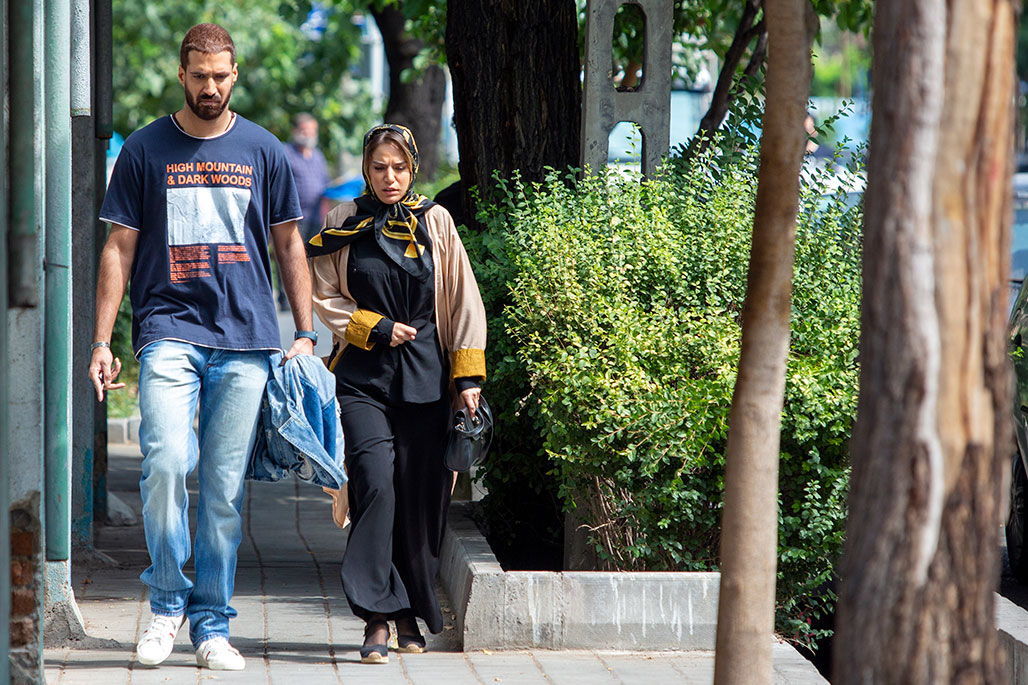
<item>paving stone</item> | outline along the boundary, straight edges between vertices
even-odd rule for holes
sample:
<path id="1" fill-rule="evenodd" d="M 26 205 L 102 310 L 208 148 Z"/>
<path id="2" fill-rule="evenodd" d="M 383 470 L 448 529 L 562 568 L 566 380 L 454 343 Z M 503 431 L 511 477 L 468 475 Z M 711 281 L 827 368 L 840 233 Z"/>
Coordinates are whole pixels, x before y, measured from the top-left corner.
<path id="1" fill-rule="evenodd" d="M 463 654 L 426 652 L 422 654 L 406 655 L 401 657 L 404 669 L 409 680 L 416 685 L 435 685 L 442 682 L 448 685 L 472 685 L 480 682 L 476 677 L 470 666 L 464 659 Z"/>
<path id="2" fill-rule="evenodd" d="M 343 683 L 358 683 L 362 685 L 395 685 L 409 682 L 405 676 L 400 662 L 393 653 L 390 657 L 389 662 L 385 664 L 362 664 L 359 659 L 359 655 L 355 652 L 337 662 L 339 677 Z"/>
<path id="3" fill-rule="evenodd" d="M 601 654 L 600 657 L 616 678 L 625 683 L 713 683 L 713 653 L 709 653 L 709 677 L 705 667 L 698 674 L 689 669 L 688 673 L 676 664 L 676 654 L 661 654 L 649 655 L 631 652 Z M 699 666 L 706 667 L 708 659 L 700 659 L 689 663 L 692 668 Z"/>
<path id="4" fill-rule="evenodd" d="M 547 679 L 539 665 L 530 652 L 485 652 L 479 651 L 466 654 L 467 659 L 480 681 L 487 683 L 494 682 L 506 685 L 533 685 L 539 683 L 547 683 Z"/>
<path id="5" fill-rule="evenodd" d="M 593 652 L 545 651 L 533 651 L 534 656 L 551 682 L 555 685 L 561 685 L 565 683 L 583 683 L 587 678 L 589 682 L 599 685 L 605 683 L 619 683 L 618 679 L 614 676 L 613 671 Z"/>

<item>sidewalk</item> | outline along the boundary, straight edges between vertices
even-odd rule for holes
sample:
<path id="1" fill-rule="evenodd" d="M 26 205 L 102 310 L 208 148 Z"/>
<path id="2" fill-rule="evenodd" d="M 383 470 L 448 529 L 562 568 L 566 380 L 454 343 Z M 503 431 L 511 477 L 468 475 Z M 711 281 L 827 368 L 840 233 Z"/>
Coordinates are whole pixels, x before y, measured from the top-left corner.
<path id="1" fill-rule="evenodd" d="M 243 672 L 221 672 L 197 669 L 185 627 L 179 634 L 173 655 L 158 668 L 142 666 L 134 659 L 134 644 L 150 620 L 146 592 L 137 577 L 149 563 L 141 525 L 98 528 L 96 548 L 119 563 L 118 568 L 76 566 L 72 584 L 91 640 L 76 648 L 45 651 L 47 683 L 88 683 L 119 684 L 223 682 L 252 683 L 414 683 L 458 685 L 465 683 L 636 683 L 654 685 L 666 683 L 712 683 L 714 662 L 712 652 L 640 653 L 596 651 L 460 652 L 447 599 L 440 590 L 446 626 L 440 635 L 428 635 L 428 653 L 402 656 L 391 651 L 388 665 L 359 664 L 363 623 L 350 613 L 340 587 L 339 570 L 346 535 L 331 523 L 329 498 L 317 488 L 293 480 L 277 483 L 250 483 L 244 502 L 243 533 L 233 605 L 240 617 L 232 621 L 232 642 L 248 660 Z M 136 445 L 111 446 L 108 487 L 139 513 L 138 485 L 140 456 Z M 815 683 L 808 664 L 784 647 L 775 651 L 775 683 Z M 191 503 L 195 503 L 195 478 L 190 487 Z"/>

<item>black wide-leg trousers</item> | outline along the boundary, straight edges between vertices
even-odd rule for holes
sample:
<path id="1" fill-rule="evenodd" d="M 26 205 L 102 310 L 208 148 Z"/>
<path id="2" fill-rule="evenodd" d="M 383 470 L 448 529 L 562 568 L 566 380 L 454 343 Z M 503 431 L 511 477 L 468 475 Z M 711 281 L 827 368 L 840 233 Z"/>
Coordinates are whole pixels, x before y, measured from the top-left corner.
<path id="1" fill-rule="evenodd" d="M 383 613 L 390 619 L 412 616 L 422 617 L 431 633 L 441 632 L 443 625 L 435 587 L 447 511 L 451 496 L 452 474 L 442 464 L 447 439 L 450 409 L 449 398 L 426 404 L 386 404 L 348 387 L 338 396 L 344 435 L 351 525 L 341 573 L 343 589 L 353 613 L 366 621 L 372 613 Z"/>

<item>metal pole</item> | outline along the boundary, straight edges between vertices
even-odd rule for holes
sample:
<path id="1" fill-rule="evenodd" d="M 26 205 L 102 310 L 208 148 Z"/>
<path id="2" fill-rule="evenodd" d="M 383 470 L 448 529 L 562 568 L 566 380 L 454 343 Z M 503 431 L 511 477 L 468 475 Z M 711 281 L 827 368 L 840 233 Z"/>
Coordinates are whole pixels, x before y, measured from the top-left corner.
<path id="1" fill-rule="evenodd" d="M 8 476 L 10 450 L 8 436 L 8 383 L 4 382 L 0 384 L 0 454 L 5 455 L 0 460 L 0 588 L 11 588 L 10 528 L 9 517 L 10 502 Z M 0 181 L 0 272 L 9 274 L 7 254 L 8 226 L 8 184 L 9 174 L 5 173 Z M 8 4 L 6 0 L 0 0 L 0 82 L 4 90 L 8 88 L 7 56 L 8 52 Z M 7 278 L 0 278 L 0 362 L 5 364 L 8 357 L 7 346 L 7 311 L 8 295 Z M 10 647 L 10 636 L 11 592 L 0 592 L 0 644 Z M 7 168 L 8 131 L 7 107 L 0 107 L 0 159 Z M 10 683 L 9 658 L 2 658 L 0 662 L 0 683 Z"/>
<path id="2" fill-rule="evenodd" d="M 94 162 L 96 179 L 93 220 L 93 228 L 95 256 L 94 266 L 98 264 L 101 250 L 106 238 L 107 227 L 98 217 L 106 187 L 106 154 L 113 131 L 113 69 L 112 26 L 113 18 L 111 0 L 93 0 L 93 40 L 94 72 L 93 111 L 96 134 Z M 93 478 L 94 516 L 99 520 L 105 520 L 107 512 L 107 421 L 106 402 L 94 406 Z"/>
<path id="3" fill-rule="evenodd" d="M 95 20 L 95 87 L 96 87 L 94 104 L 96 121 L 96 136 L 102 139 L 110 139 L 114 133 L 113 118 L 113 41 L 112 33 L 113 17 L 111 0 L 95 0 L 94 6 Z"/>
<path id="4" fill-rule="evenodd" d="M 90 0 L 72 0 L 71 15 L 71 113 L 72 117 L 90 116 L 92 112 L 91 71 L 91 41 Z"/>
<path id="5" fill-rule="evenodd" d="M 69 387 L 71 383 L 71 290 L 70 286 L 71 244 L 71 81 L 68 69 L 71 61 L 71 0 L 48 0 L 45 4 L 45 83 L 46 99 L 45 264 L 44 406 L 46 497 L 46 556 L 48 561 L 62 561 L 70 558 L 71 476 L 70 440 L 71 410 Z"/>
<path id="6" fill-rule="evenodd" d="M 71 496 L 71 541 L 73 550 L 93 548 L 94 493 L 93 482 L 94 458 L 94 409 L 96 404 L 91 384 L 79 381 L 91 350 L 93 313 L 95 306 L 96 258 L 94 227 L 96 220 L 94 200 L 97 183 L 103 184 L 103 176 L 97 176 L 95 161 L 95 125 L 92 119 L 92 74 L 90 0 L 72 0 L 71 90 L 72 164 L 72 222 L 74 239 L 72 247 L 72 372 L 71 393 L 72 415 L 71 442 L 72 463 Z"/>
<path id="7" fill-rule="evenodd" d="M 17 134 L 11 137 L 9 152 L 11 219 L 8 236 L 9 258 L 9 304 L 13 307 L 39 307 L 40 293 L 37 287 L 38 242 L 35 200 L 36 162 L 33 131 L 36 126 L 33 107 L 35 82 L 33 69 L 34 47 L 33 21 L 34 3 L 18 1 L 9 6 L 9 44 L 10 48 L 9 101 L 18 105 L 10 107 L 9 127 Z"/>

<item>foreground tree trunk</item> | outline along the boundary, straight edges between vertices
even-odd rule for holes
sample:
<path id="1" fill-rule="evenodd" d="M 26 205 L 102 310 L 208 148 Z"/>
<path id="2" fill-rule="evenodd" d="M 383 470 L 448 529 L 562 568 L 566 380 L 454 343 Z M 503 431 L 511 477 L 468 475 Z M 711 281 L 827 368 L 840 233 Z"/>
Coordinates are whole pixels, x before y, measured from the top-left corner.
<path id="1" fill-rule="evenodd" d="M 455 118 L 460 157 L 459 168 L 468 209 L 471 205 L 468 189 L 477 186 L 482 196 L 489 195 L 494 170 L 507 179 L 517 170 L 526 182 L 542 179 L 546 166 L 562 169 L 580 164 L 580 120 L 581 100 L 580 61 L 577 45 L 577 13 L 575 0 L 449 0 L 447 7 L 446 47 L 453 85 Z"/>
<path id="2" fill-rule="evenodd" d="M 812 73 L 811 46 L 817 20 L 809 0 L 765 0 L 769 48 L 766 99 L 760 154 L 759 180 L 746 297 L 743 311 L 741 356 L 729 419 L 721 548 L 721 577 L 716 647 L 715 684 L 772 682 L 772 639 L 774 624 L 778 518 L 777 514 L 779 442 L 790 328 L 791 294 L 799 184 L 806 134 L 803 124 Z"/>
<path id="3" fill-rule="evenodd" d="M 865 220 L 860 396 L 853 442 L 849 522 L 836 624 L 834 683 L 897 683 L 1002 682 L 992 595 L 997 581 L 1001 486 L 1012 437 L 1008 420 L 1011 400 L 1004 337 L 1009 266 L 1010 180 L 1012 145 L 1014 0 L 878 0 L 873 35 L 875 84 Z"/>
<path id="4" fill-rule="evenodd" d="M 442 105 L 445 97 L 445 74 L 439 65 L 430 65 L 415 81 L 403 82 L 402 75 L 404 70 L 412 68 L 414 59 L 419 53 L 424 45 L 422 41 L 411 36 L 405 30 L 406 18 L 399 4 L 386 6 L 380 10 L 370 9 L 383 38 L 384 49 L 389 66 L 390 95 L 382 120 L 409 127 L 417 140 L 420 162 L 420 177 L 425 180 L 434 177 L 439 167 L 439 151 L 441 136 Z"/>

